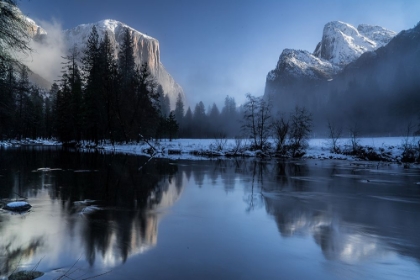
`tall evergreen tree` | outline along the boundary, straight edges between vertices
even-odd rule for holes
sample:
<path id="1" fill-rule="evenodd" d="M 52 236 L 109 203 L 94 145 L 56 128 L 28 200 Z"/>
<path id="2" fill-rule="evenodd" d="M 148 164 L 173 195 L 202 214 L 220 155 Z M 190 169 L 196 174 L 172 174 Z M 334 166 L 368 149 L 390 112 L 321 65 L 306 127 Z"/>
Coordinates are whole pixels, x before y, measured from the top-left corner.
<path id="1" fill-rule="evenodd" d="M 5 67 L 0 67 L 0 139 L 5 138 L 9 138 L 15 135 L 16 131 L 15 120 L 16 120 L 15 115 L 16 108 L 15 102 L 15 98 L 16 80 L 14 71 L 13 67 L 10 63 L 9 65 L 2 65 Z"/>
<path id="2" fill-rule="evenodd" d="M 196 104 L 194 111 L 193 120 L 193 130 L 195 134 L 195 137 L 204 138 L 202 137 L 207 137 L 210 135 L 207 135 L 208 129 L 207 117 L 205 111 L 205 107 L 202 101 Z"/>
<path id="3" fill-rule="evenodd" d="M 100 138 L 105 136 L 103 129 L 99 129 L 105 126 L 104 110 L 105 104 L 102 92 L 102 72 L 106 70 L 101 68 L 100 58 L 99 36 L 97 32 L 96 26 L 93 26 L 87 41 L 82 60 L 84 77 L 84 100 L 83 104 L 84 106 L 83 123 L 84 123 L 85 139 L 98 143 Z"/>
<path id="4" fill-rule="evenodd" d="M 190 107 L 188 107 L 184 118 L 182 128 L 180 128 L 180 137 L 191 138 L 193 135 L 193 127 L 192 129 L 193 123 L 193 115 L 192 111 Z"/>
<path id="5" fill-rule="evenodd" d="M 23 137 L 24 129 L 24 122 L 25 104 L 27 103 L 28 95 L 29 97 L 30 85 L 28 75 L 28 67 L 24 66 L 20 68 L 19 79 L 17 83 L 16 92 L 16 102 L 17 106 L 16 110 L 17 130 L 17 137 L 19 140 Z"/>
<path id="6" fill-rule="evenodd" d="M 138 118 L 139 122 L 137 126 L 139 130 L 136 134 L 140 133 L 144 136 L 150 137 L 154 134 L 156 129 L 157 129 L 159 117 L 159 106 L 160 102 L 158 93 L 157 92 L 157 84 L 155 80 L 151 74 L 147 63 L 143 63 L 138 72 L 138 79 L 137 98 L 140 100 L 139 105 L 140 113 Z"/>
<path id="7" fill-rule="evenodd" d="M 178 123 L 182 126 L 183 122 L 184 114 L 184 105 L 181 94 L 179 93 L 177 97 L 176 103 L 175 105 L 175 109 L 174 111 L 175 117 Z"/>
<path id="8" fill-rule="evenodd" d="M 210 110 L 208 115 L 209 127 L 209 128 L 211 135 L 216 135 L 221 133 L 225 133 L 225 132 L 220 121 L 220 112 L 216 104 L 214 102 L 213 105 Z"/>
<path id="9" fill-rule="evenodd" d="M 140 100 L 136 93 L 136 87 L 139 86 L 139 71 L 137 71 L 134 59 L 134 47 L 133 40 L 130 29 L 125 28 L 123 34 L 123 39 L 119 46 L 118 59 L 119 86 L 116 92 L 115 100 L 116 118 L 118 122 L 118 135 L 121 135 L 123 140 L 127 142 L 134 136 L 132 127 L 133 123 L 133 116 L 139 114 L 139 108 L 136 107 Z"/>
<path id="10" fill-rule="evenodd" d="M 100 136 L 101 139 L 110 139 L 113 143 L 116 139 L 117 108 L 116 108 L 119 101 L 118 88 L 118 78 L 117 63 L 114 57 L 114 49 L 111 43 L 108 33 L 105 33 L 104 38 L 101 40 L 99 48 L 99 59 L 101 83 L 101 86 L 102 102 L 98 103 L 103 105 L 99 107 L 100 111 L 101 127 L 104 128 Z"/>
<path id="11" fill-rule="evenodd" d="M 118 54 L 118 66 L 119 72 L 122 77 L 123 83 L 130 83 L 132 78 L 134 77 L 135 71 L 134 48 L 134 44 L 133 39 L 130 28 L 125 28 L 123 33 L 123 37 Z"/>
<path id="12" fill-rule="evenodd" d="M 165 118 L 169 115 L 170 111 L 170 102 L 169 97 L 168 95 L 164 93 L 162 86 L 159 84 L 157 88 L 157 93 L 159 97 L 160 110 L 161 116 L 163 116 Z"/>
<path id="13" fill-rule="evenodd" d="M 71 140 L 82 141 L 82 122 L 83 118 L 82 105 L 82 81 L 80 71 L 76 61 L 79 53 L 75 45 L 70 51 L 70 55 L 64 58 L 67 60 L 64 64 L 63 69 L 63 73 L 61 81 L 61 88 L 59 96 L 57 97 L 59 118 L 59 130 L 62 132 L 60 137 L 63 142 L 67 142 Z"/>
<path id="14" fill-rule="evenodd" d="M 167 123 L 166 128 L 167 126 L 168 137 L 171 142 L 172 140 L 178 132 L 179 126 L 175 118 L 175 116 L 174 111 L 171 111 L 166 121 Z"/>

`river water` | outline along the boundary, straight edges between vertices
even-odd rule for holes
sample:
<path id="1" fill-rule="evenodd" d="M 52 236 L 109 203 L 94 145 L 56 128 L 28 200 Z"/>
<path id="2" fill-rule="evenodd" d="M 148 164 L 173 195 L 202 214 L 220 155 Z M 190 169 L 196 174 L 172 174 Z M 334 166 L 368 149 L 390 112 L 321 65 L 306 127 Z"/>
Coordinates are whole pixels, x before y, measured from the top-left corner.
<path id="1" fill-rule="evenodd" d="M 307 160 L 295 161 L 257 161 L 250 159 L 195 161 L 152 160 L 132 155 L 69 151 L 59 148 L 28 147 L 0 150 L 0 199 L 11 199 L 25 197 L 33 207 L 28 213 L 16 214 L 1 210 L 0 215 L 0 279 L 20 270 L 37 270 L 46 273 L 41 279 L 57 279 L 64 276 L 77 280 L 99 275 L 98 279 L 420 279 L 420 169 L 414 166 L 409 169 L 396 165 L 360 162 Z"/>

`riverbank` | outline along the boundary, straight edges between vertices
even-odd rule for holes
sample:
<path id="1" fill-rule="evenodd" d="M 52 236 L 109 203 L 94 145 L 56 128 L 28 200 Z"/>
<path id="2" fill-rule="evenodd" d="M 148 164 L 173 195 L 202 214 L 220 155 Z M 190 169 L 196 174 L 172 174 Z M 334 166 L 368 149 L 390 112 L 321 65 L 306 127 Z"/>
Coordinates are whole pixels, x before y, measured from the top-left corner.
<path id="1" fill-rule="evenodd" d="M 99 150 L 107 152 L 125 153 L 146 156 L 152 156 L 158 158 L 203 160 L 213 158 L 242 157 L 277 157 L 282 156 L 273 152 L 275 150 L 268 151 L 254 150 L 249 150 L 250 142 L 248 139 L 175 139 L 171 141 L 166 139 L 157 141 L 113 145 L 109 143 L 96 146 L 86 143 L 78 147 L 87 151 Z M 331 139 L 323 138 L 310 139 L 305 153 L 302 158 L 319 159 L 360 160 L 395 162 L 397 163 L 413 161 L 420 150 L 418 144 L 419 139 L 415 138 L 399 137 L 367 137 L 358 139 L 358 151 L 354 152 L 349 138 L 338 139 L 337 146 L 341 152 L 335 153 L 331 151 Z M 27 139 L 20 141 L 15 140 L 0 142 L 0 146 L 7 148 L 10 147 L 34 145 L 61 145 L 60 141 L 39 139 L 34 140 Z M 411 149 L 413 153 L 413 159 L 407 158 L 407 149 Z M 274 141 L 271 141 L 272 146 L 274 147 Z"/>

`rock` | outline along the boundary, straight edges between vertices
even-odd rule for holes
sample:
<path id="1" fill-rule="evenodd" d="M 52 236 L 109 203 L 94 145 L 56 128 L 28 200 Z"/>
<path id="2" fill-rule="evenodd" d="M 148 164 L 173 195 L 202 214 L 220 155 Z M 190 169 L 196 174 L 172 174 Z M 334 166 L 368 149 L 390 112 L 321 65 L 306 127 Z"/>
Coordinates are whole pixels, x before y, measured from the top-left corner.
<path id="1" fill-rule="evenodd" d="M 35 271 L 21 271 L 11 274 L 8 278 L 8 280 L 26 280 L 35 279 L 40 277 L 44 275 L 44 273 L 43 272 Z"/>
<path id="2" fill-rule="evenodd" d="M 24 212 L 29 210 L 29 209 L 33 207 L 28 203 L 24 201 L 14 201 L 16 202 L 11 202 L 6 204 L 3 208 L 4 209 L 9 211 L 20 212 Z"/>

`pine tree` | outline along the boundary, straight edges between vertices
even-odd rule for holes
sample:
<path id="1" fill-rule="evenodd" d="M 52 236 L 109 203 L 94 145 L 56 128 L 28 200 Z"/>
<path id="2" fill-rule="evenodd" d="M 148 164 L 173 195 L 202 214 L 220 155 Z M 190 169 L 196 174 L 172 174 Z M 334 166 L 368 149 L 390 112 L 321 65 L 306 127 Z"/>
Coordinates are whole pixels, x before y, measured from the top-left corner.
<path id="1" fill-rule="evenodd" d="M 78 65 L 76 61 L 79 54 L 75 45 L 70 51 L 70 55 L 64 58 L 67 60 L 64 64 L 63 69 L 63 73 L 61 81 L 61 90 L 57 97 L 59 118 L 58 117 L 59 123 L 58 124 L 61 136 L 59 136 L 63 142 L 67 142 L 71 140 L 82 141 L 82 123 L 83 119 L 82 104 L 82 81 Z"/>
<path id="2" fill-rule="evenodd" d="M 157 93 L 159 97 L 160 112 L 161 116 L 162 116 L 165 118 L 169 115 L 170 111 L 170 102 L 169 97 L 166 93 L 165 95 L 162 86 L 159 84 L 157 88 Z"/>
<path id="3" fill-rule="evenodd" d="M 98 144 L 100 137 L 104 137 L 103 128 L 101 131 L 101 127 L 105 126 L 104 117 L 104 112 L 105 102 L 102 93 L 102 79 L 101 75 L 103 70 L 100 66 L 100 59 L 99 36 L 97 32 L 96 26 L 93 26 L 85 47 L 84 55 L 82 59 L 84 76 L 84 91 L 83 106 L 84 110 L 83 119 L 83 123 L 85 134 L 85 138 Z"/>
<path id="4" fill-rule="evenodd" d="M 27 100 L 29 94 L 30 86 L 28 75 L 28 67 L 24 66 L 20 68 L 19 79 L 17 83 L 16 90 L 16 102 L 17 106 L 16 110 L 17 130 L 17 137 L 20 141 L 22 139 L 24 131 L 24 116 L 25 110 L 24 112 L 25 103 Z"/>
<path id="5" fill-rule="evenodd" d="M 194 111 L 193 120 L 193 130 L 195 133 L 195 137 L 197 137 L 201 138 L 207 136 L 208 136 L 206 132 L 208 130 L 207 117 L 205 111 L 205 107 L 202 101 L 196 104 Z"/>
<path id="6" fill-rule="evenodd" d="M 16 80 L 14 71 L 13 66 L 10 64 L 1 68 L 0 69 L 0 132 L 0 139 L 5 138 L 9 138 L 16 135 L 14 135 L 16 131 L 15 120 L 16 120 L 15 115 L 16 108 L 15 101 L 15 96 L 14 92 L 16 88 Z"/>
<path id="7" fill-rule="evenodd" d="M 180 137 L 182 137 L 191 138 L 193 134 L 192 128 L 193 122 L 193 115 L 192 111 L 190 107 L 188 107 L 184 118 L 182 128 L 180 128 Z"/>
<path id="8" fill-rule="evenodd" d="M 209 111 L 208 117 L 209 125 L 209 131 L 211 134 L 209 135 L 216 135 L 221 133 L 225 133 L 226 132 L 222 131 L 222 125 L 220 121 L 220 112 L 216 104 L 214 102 L 213 105 Z"/>
<path id="9" fill-rule="evenodd" d="M 58 104 L 57 100 L 60 89 L 57 83 L 53 83 L 49 92 L 49 98 L 51 105 L 51 121 L 49 124 L 49 131 L 51 131 L 51 136 L 58 136 L 58 134 L 57 129 L 58 125 L 57 121 L 59 116 Z"/>
<path id="10" fill-rule="evenodd" d="M 148 67 L 147 63 L 143 63 L 141 67 L 136 70 L 136 88 L 134 94 L 135 101 L 132 105 L 133 110 L 129 126 L 131 134 L 131 139 L 136 139 L 140 133 L 144 137 L 148 138 L 154 136 L 159 123 L 159 95 L 157 91 L 157 85 Z"/>
<path id="11" fill-rule="evenodd" d="M 120 49 L 118 53 L 118 66 L 119 72 L 122 77 L 123 83 L 129 83 L 134 75 L 135 70 L 134 49 L 134 45 L 133 38 L 131 32 L 129 28 L 125 28 L 123 34 L 123 39 L 120 45 Z"/>
<path id="12" fill-rule="evenodd" d="M 175 105 L 175 109 L 174 111 L 175 117 L 178 123 L 182 126 L 183 122 L 184 114 L 184 104 L 180 92 L 177 97 L 176 103 Z"/>
<path id="13" fill-rule="evenodd" d="M 139 109 L 136 105 L 140 102 L 136 92 L 136 87 L 139 86 L 139 72 L 135 65 L 134 54 L 133 40 L 130 29 L 125 28 L 123 34 L 123 39 L 119 47 L 118 60 L 119 86 L 115 96 L 115 106 L 116 118 L 118 122 L 118 132 L 117 134 L 122 136 L 121 140 L 128 142 L 134 136 L 132 127 L 133 123 L 133 116 L 139 114 Z"/>
<path id="14" fill-rule="evenodd" d="M 114 56 L 114 49 L 109 38 L 108 33 L 105 33 L 104 38 L 101 40 L 99 48 L 99 63 L 101 82 L 101 89 L 100 91 L 102 95 L 99 110 L 100 108 L 100 127 L 103 128 L 99 133 L 101 139 L 105 139 L 109 138 L 113 144 L 116 139 L 116 134 L 117 105 L 119 101 L 118 88 L 118 78 L 117 65 Z"/>
<path id="15" fill-rule="evenodd" d="M 167 126 L 166 124 L 168 135 L 168 137 L 171 142 L 178 132 L 179 126 L 175 118 L 175 114 L 172 110 L 166 120 Z"/>

